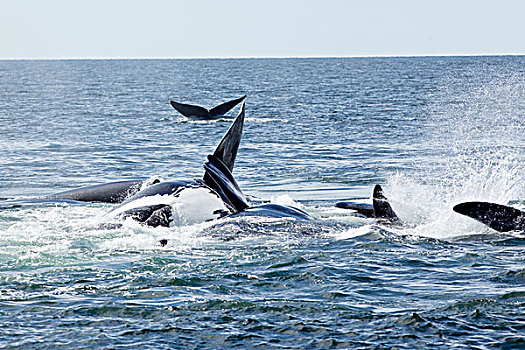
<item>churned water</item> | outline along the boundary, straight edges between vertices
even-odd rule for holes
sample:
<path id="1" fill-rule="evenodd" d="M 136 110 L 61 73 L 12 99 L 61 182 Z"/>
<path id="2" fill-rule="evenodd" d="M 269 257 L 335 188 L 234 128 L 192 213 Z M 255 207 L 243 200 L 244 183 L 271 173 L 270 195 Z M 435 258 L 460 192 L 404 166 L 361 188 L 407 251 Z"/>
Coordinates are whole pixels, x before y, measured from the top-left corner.
<path id="1" fill-rule="evenodd" d="M 245 129 L 234 173 L 246 195 L 300 207 L 323 220 L 308 223 L 263 218 L 235 219 L 166 228 L 150 228 L 126 221 L 123 227 L 99 229 L 111 205 L 40 204 L 0 210 L 0 348 L 158 349 L 163 348 L 424 348 L 451 349 L 525 348 L 525 236 L 518 233 L 502 235 L 452 211 L 453 205 L 470 199 L 525 206 L 525 57 L 430 57 L 414 58 L 160 60 L 0 61 L 0 197 L 4 199 L 47 194 L 87 185 L 134 178 L 192 179 L 202 177 L 202 164 L 228 128 L 231 120 L 188 121 L 169 106 L 169 99 L 211 107 L 247 93 Z M 382 186 L 405 225 L 392 228 L 332 206 L 341 199 L 368 202 L 375 183 Z M 161 247 L 158 239 L 168 239 L 167 246 Z"/>

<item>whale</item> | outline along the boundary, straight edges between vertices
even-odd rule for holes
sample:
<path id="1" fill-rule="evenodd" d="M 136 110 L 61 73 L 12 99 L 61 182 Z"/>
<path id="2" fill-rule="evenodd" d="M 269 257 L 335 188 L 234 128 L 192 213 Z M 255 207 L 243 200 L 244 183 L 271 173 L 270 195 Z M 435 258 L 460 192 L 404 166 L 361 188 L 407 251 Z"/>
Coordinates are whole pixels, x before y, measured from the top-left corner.
<path id="1" fill-rule="evenodd" d="M 121 202 L 105 215 L 109 218 L 125 219 L 129 218 L 149 226 L 155 227 L 159 226 L 168 227 L 172 224 L 175 212 L 180 217 L 195 217 L 195 222 L 213 220 L 229 214 L 231 210 L 219 195 L 212 188 L 214 180 L 210 176 L 209 172 L 205 172 L 202 179 L 189 180 L 160 181 L 150 185 L 134 193 Z M 219 160 L 230 173 L 233 169 L 241 139 L 245 116 L 245 106 L 243 102 L 239 113 L 221 140 L 211 156 Z"/>
<path id="2" fill-rule="evenodd" d="M 472 201 L 470 202 L 464 202 L 456 205 L 452 208 L 455 212 L 472 218 L 482 223 L 499 232 L 525 231 L 525 211 L 524 211 L 505 205 L 487 202 Z"/>
<path id="3" fill-rule="evenodd" d="M 159 178 L 151 178 L 149 179 L 138 179 L 117 181 L 106 183 L 86 186 L 48 195 L 1 200 L 0 203 L 0 209 L 6 209 L 24 207 L 42 204 L 54 204 L 62 203 L 67 204 L 100 203 L 115 204 L 120 203 L 130 196 L 136 193 L 145 187 L 159 182 Z"/>
<path id="4" fill-rule="evenodd" d="M 318 219 L 301 209 L 292 206 L 269 203 L 254 206 L 249 203 L 230 171 L 221 160 L 213 155 L 209 155 L 204 166 L 209 179 L 208 185 L 218 194 L 230 211 L 229 217 L 241 217 L 254 216 L 276 218 L 289 218 L 302 221 L 314 221 Z"/>
<path id="5" fill-rule="evenodd" d="M 173 101 L 170 101 L 170 103 L 174 109 L 184 116 L 188 118 L 193 119 L 208 120 L 215 119 L 224 115 L 241 102 L 247 97 L 245 95 L 241 97 L 221 104 L 209 110 L 203 107 L 195 105 L 185 104 Z"/>
<path id="6" fill-rule="evenodd" d="M 81 187 L 46 196 L 47 199 L 67 200 L 85 202 L 93 202 L 115 204 L 120 203 L 130 196 L 138 192 L 141 188 L 161 182 L 157 177 L 152 179 L 138 179 L 118 181 Z"/>
<path id="7" fill-rule="evenodd" d="M 161 195 L 167 193 L 171 193 L 183 187 L 192 187 L 195 181 L 189 180 L 179 180 L 163 182 L 156 177 L 147 179 L 135 179 L 118 181 L 81 187 L 49 195 L 7 200 L 0 201 L 0 209 L 6 209 L 31 206 L 34 205 L 63 203 L 68 204 L 97 203 L 104 203 L 118 205 L 128 201 L 129 198 L 137 198 L 154 195 Z M 241 110 L 216 148 L 213 155 L 220 159 L 231 171 L 233 169 L 239 145 L 241 140 L 244 121 L 244 102 Z M 165 213 L 167 209 L 157 207 L 152 212 L 150 208 L 144 208 L 143 212 L 136 210 L 132 213 L 144 222 L 151 218 L 150 223 L 155 223 L 159 222 L 159 218 L 152 220 L 158 216 L 163 217 L 159 214 Z"/>
<path id="8" fill-rule="evenodd" d="M 181 209 L 180 205 L 188 205 L 191 209 L 185 208 L 183 215 L 187 216 L 196 211 L 209 215 L 200 215 L 198 221 L 192 222 L 182 222 L 184 225 L 228 218 L 258 217 L 277 218 L 285 218 L 303 221 L 313 221 L 317 219 L 301 209 L 291 206 L 268 203 L 254 206 L 249 203 L 227 166 L 216 156 L 209 154 L 204 165 L 205 171 L 204 179 L 191 182 L 166 182 L 151 186 L 131 197 L 109 214 L 121 219 L 130 218 L 147 226 L 156 227 L 170 227 Z M 188 203 L 186 199 L 191 196 L 197 203 Z M 200 195 L 195 191 L 201 190 Z M 182 223 L 178 219 L 178 224 Z"/>
<path id="9" fill-rule="evenodd" d="M 276 218 L 287 218 L 304 221 L 319 220 L 301 209 L 295 207 L 268 203 L 259 205 L 252 205 L 247 199 L 232 174 L 233 164 L 240 140 L 244 115 L 244 103 L 240 113 L 221 142 L 216 152 L 207 156 L 207 160 L 203 165 L 205 172 L 203 178 L 190 181 L 178 181 L 162 182 L 152 185 L 130 197 L 106 215 L 120 219 L 130 218 L 145 225 L 153 227 L 168 227 L 178 224 L 190 224 L 221 219 L 254 216 Z"/>
<path id="10" fill-rule="evenodd" d="M 120 203 L 130 196 L 138 192 L 143 188 L 161 181 L 155 177 L 151 179 L 141 179 L 125 180 L 86 186 L 48 195 L 4 200 L 0 201 L 0 209 L 7 209 L 31 206 L 33 205 L 58 203 L 71 204 L 99 203 L 116 204 Z"/>
<path id="11" fill-rule="evenodd" d="M 369 218 L 375 218 L 383 222 L 394 224 L 399 224 L 402 222 L 392 208 L 381 186 L 378 184 L 374 186 L 372 197 L 372 204 L 367 203 L 349 202 L 345 201 L 336 203 L 335 207 L 352 210 L 356 212 L 360 215 Z"/>

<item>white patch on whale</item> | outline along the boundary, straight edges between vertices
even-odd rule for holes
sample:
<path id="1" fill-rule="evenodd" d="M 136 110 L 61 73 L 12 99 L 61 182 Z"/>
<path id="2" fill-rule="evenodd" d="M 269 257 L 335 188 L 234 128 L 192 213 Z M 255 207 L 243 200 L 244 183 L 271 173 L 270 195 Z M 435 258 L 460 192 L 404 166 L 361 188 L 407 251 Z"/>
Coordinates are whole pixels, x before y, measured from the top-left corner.
<path id="1" fill-rule="evenodd" d="M 106 215 L 111 218 L 117 217 L 127 211 L 133 209 L 141 207 L 159 205 L 169 205 L 172 209 L 172 214 L 170 226 L 176 226 L 191 225 L 201 223 L 210 220 L 218 219 L 224 211 L 230 212 L 222 200 L 215 193 L 204 187 L 188 187 L 178 192 L 177 196 L 169 195 L 157 195 L 139 198 L 122 206 Z"/>

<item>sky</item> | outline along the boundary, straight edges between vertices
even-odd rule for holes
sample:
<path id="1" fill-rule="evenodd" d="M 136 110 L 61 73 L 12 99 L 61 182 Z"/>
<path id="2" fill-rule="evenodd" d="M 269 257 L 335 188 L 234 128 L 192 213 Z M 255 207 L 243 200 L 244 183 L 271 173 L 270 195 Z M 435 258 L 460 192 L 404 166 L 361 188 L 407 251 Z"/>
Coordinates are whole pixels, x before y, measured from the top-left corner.
<path id="1" fill-rule="evenodd" d="M 141 58 L 318 57 L 464 55 L 525 54 L 525 1 L 517 0 L 433 0 L 360 0 L 182 0 L 0 0 L 0 59 L 99 58 Z"/>

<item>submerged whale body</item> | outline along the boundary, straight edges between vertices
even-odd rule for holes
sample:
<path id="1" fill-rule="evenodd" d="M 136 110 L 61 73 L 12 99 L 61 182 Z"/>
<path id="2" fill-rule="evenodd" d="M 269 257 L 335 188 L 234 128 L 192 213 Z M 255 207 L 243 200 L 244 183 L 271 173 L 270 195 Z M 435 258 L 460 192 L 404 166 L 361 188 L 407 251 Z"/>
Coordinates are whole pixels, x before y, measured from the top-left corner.
<path id="1" fill-rule="evenodd" d="M 350 209 L 355 211 L 359 214 L 364 216 L 368 218 L 374 218 L 394 224 L 397 224 L 401 222 L 398 216 L 393 210 L 386 197 L 381 186 L 379 185 L 375 185 L 372 198 L 373 202 L 372 204 L 363 203 L 347 202 L 339 202 L 335 204 L 336 207 L 346 209 Z"/>
<path id="2" fill-rule="evenodd" d="M 207 120 L 214 119 L 224 115 L 241 102 L 246 98 L 246 94 L 240 98 L 229 101 L 219 105 L 209 110 L 203 107 L 194 105 L 180 103 L 174 101 L 170 101 L 170 103 L 174 109 L 175 109 L 184 116 L 188 118 Z"/>
<path id="3" fill-rule="evenodd" d="M 453 210 L 458 213 L 472 218 L 486 225 L 495 230 L 500 232 L 521 231 L 525 231 L 525 212 L 509 206 L 494 203 L 482 202 L 465 202 L 454 206 Z"/>

